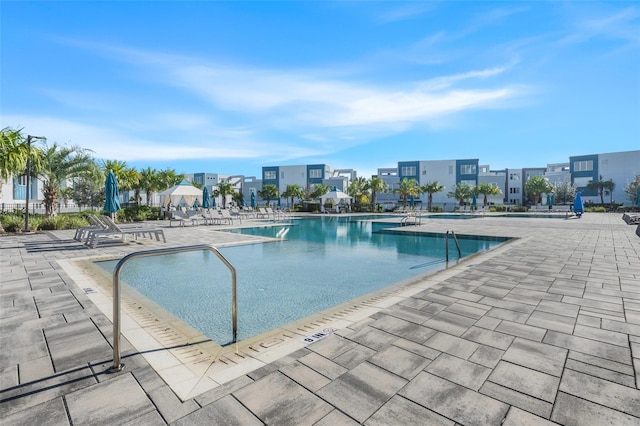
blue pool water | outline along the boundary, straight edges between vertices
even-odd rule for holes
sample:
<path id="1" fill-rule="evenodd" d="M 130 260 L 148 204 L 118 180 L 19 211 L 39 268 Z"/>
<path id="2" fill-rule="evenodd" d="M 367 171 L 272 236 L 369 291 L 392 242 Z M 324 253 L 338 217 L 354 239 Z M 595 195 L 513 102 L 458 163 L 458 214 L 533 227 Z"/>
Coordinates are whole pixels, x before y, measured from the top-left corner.
<path id="1" fill-rule="evenodd" d="M 221 248 L 221 252 L 237 269 L 238 322 L 238 340 L 245 339 L 420 274 L 444 267 L 444 234 L 404 234 L 384 229 L 398 224 L 388 224 L 350 217 L 322 217 L 297 219 L 286 225 L 229 230 L 238 233 L 274 237 L 284 235 L 285 239 L 271 242 Z M 210 251 L 203 251 L 131 260 L 121 271 L 121 280 L 221 345 L 232 340 L 231 319 L 231 276 L 226 267 Z M 503 243 L 505 238 L 482 238 L 458 235 L 463 257 Z M 118 260 L 97 263 L 107 271 L 112 272 Z M 450 258 L 455 259 L 457 254 L 452 241 L 450 247 Z"/>

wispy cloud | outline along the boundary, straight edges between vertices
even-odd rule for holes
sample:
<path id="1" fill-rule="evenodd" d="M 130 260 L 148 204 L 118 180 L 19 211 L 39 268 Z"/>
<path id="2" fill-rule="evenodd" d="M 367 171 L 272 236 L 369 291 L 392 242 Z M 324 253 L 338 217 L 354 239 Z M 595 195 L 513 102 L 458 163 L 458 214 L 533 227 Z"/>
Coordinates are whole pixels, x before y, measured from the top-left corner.
<path id="1" fill-rule="evenodd" d="M 375 15 L 374 19 L 380 23 L 388 23 L 412 19 L 421 16 L 434 10 L 438 6 L 438 2 L 416 2 L 406 3 L 400 6 L 394 4 L 390 7 L 384 9 Z"/>
<path id="2" fill-rule="evenodd" d="M 640 47 L 640 9 L 636 7 L 630 7 L 622 10 L 617 10 L 614 12 L 604 13 L 601 11 L 594 12 L 590 10 L 587 16 L 582 13 L 577 13 L 577 16 L 572 15 L 573 19 L 573 27 L 571 33 L 560 40 L 559 44 L 570 44 L 581 43 L 596 39 L 621 41 L 625 43 L 627 47 L 636 48 Z"/>

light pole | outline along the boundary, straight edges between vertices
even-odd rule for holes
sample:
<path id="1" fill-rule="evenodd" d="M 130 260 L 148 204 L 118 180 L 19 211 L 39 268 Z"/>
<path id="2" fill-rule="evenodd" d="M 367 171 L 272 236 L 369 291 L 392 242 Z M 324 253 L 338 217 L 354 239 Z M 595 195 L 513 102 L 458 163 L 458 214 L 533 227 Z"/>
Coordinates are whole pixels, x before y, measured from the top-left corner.
<path id="1" fill-rule="evenodd" d="M 46 141 L 46 137 L 40 136 L 34 136 L 28 135 L 27 138 L 28 154 L 26 168 L 26 188 L 25 219 L 25 223 L 24 232 L 30 232 L 29 225 L 29 206 L 30 178 L 31 156 L 31 140 L 42 140 Z"/>

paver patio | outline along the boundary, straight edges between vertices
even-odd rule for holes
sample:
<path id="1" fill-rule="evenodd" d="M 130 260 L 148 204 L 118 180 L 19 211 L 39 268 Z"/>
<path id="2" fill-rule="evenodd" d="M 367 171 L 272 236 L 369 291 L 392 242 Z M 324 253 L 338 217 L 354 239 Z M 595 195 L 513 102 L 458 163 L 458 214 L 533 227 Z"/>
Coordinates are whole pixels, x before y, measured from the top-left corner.
<path id="1" fill-rule="evenodd" d="M 108 374 L 112 361 L 112 323 L 95 302 L 87 283 L 66 271 L 65 261 L 89 257 L 119 257 L 137 250 L 207 243 L 222 245 L 247 240 L 243 235 L 217 232 L 218 226 L 171 228 L 162 221 L 168 243 L 140 239 L 123 244 L 107 244 L 91 250 L 73 240 L 74 230 L 0 237 L 0 417 L 2 425 L 46 424 L 175 425 L 205 424 L 350 425 L 440 424 L 449 425 L 640 424 L 640 236 L 616 214 L 585 214 L 582 219 L 498 218 L 488 216 L 471 220 L 423 220 L 421 226 L 402 228 L 437 233 L 453 228 L 458 234 L 513 236 L 516 240 L 422 279 L 406 293 L 382 299 L 370 310 L 321 340 L 285 351 L 277 345 L 253 359 L 248 350 L 235 356 L 244 359 L 236 365 L 232 354 L 202 372 L 207 389 L 184 399 L 181 379 L 194 372 L 179 364 L 160 374 L 153 367 L 155 360 L 179 351 L 183 357 L 204 355 L 189 352 L 194 346 L 178 342 L 172 349 L 149 342 L 143 351 L 123 337 L 123 371 Z"/>

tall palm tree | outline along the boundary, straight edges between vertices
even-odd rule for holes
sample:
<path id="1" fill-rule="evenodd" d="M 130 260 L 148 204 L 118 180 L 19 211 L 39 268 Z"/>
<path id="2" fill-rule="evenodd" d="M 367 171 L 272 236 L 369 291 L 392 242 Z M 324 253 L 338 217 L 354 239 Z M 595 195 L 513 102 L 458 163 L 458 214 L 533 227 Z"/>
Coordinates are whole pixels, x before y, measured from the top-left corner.
<path id="1" fill-rule="evenodd" d="M 159 186 L 160 186 L 159 190 L 164 190 L 169 188 L 179 183 L 184 179 L 184 174 L 178 174 L 175 169 L 169 168 L 158 171 Z"/>
<path id="2" fill-rule="evenodd" d="M 227 195 L 232 195 L 235 193 L 234 188 L 232 184 L 227 182 L 220 182 L 217 187 L 217 189 L 213 191 L 213 195 L 216 197 L 220 196 L 222 199 L 222 204 L 223 202 L 222 208 L 225 209 L 226 207 L 226 199 Z"/>
<path id="3" fill-rule="evenodd" d="M 151 205 L 151 199 L 153 192 L 156 192 L 162 189 L 161 186 L 161 182 L 159 172 L 154 168 L 148 167 L 139 171 L 140 177 L 140 187 L 145 191 L 146 201 L 146 205 L 149 206 Z"/>
<path id="4" fill-rule="evenodd" d="M 1 195 L 3 183 L 18 174 L 24 172 L 26 165 L 28 154 L 28 147 L 26 142 L 21 133 L 21 129 L 17 130 L 6 127 L 0 130 L 0 193 Z M 1 222 L 0 223 L 0 232 L 4 232 Z"/>
<path id="5" fill-rule="evenodd" d="M 68 179 L 76 178 L 91 172 L 94 166 L 94 161 L 91 155 L 92 151 L 76 145 L 68 146 L 61 146 L 54 142 L 52 145 L 45 144 L 41 154 L 41 162 L 34 171 L 43 183 L 43 192 L 46 215 L 53 216 L 55 213 L 54 207 L 57 203 L 59 192 L 63 187 Z"/>
<path id="6" fill-rule="evenodd" d="M 428 194 L 428 209 L 430 212 L 432 208 L 433 198 L 433 194 L 441 192 L 445 190 L 445 186 L 441 184 L 437 181 L 430 181 L 426 183 L 420 187 L 420 191 L 424 193 Z"/>
<path id="7" fill-rule="evenodd" d="M 406 207 L 407 205 L 408 197 L 418 197 L 420 192 L 420 188 L 416 179 L 410 179 L 405 177 L 398 183 L 398 187 L 392 192 L 399 194 L 403 202 L 403 206 Z"/>
<path id="8" fill-rule="evenodd" d="M 377 195 L 381 193 L 385 193 L 388 189 L 387 183 L 381 178 L 377 176 L 372 176 L 368 183 L 368 186 L 371 193 L 371 199 L 372 211 L 376 210 Z"/>
<path id="9" fill-rule="evenodd" d="M 281 195 L 286 198 L 290 198 L 291 200 L 291 208 L 295 207 L 294 206 L 294 199 L 303 197 L 304 193 L 304 192 L 300 186 L 300 185 L 296 184 L 287 185 L 287 186 L 285 190 Z"/>
<path id="10" fill-rule="evenodd" d="M 525 184 L 524 189 L 527 194 L 531 196 L 533 204 L 538 204 L 542 193 L 552 193 L 553 187 L 549 183 L 547 179 L 541 176 L 532 176 Z"/>
<path id="11" fill-rule="evenodd" d="M 362 177 L 358 177 L 350 183 L 348 188 L 348 192 L 350 196 L 354 198 L 356 208 L 361 211 L 361 206 L 366 203 L 366 200 L 368 200 L 369 194 L 368 190 L 369 188 L 369 184 L 366 178 Z"/>
<path id="12" fill-rule="evenodd" d="M 464 183 L 459 183 L 452 187 L 452 191 L 448 192 L 447 195 L 449 198 L 453 198 L 459 201 L 459 205 L 462 206 L 464 205 L 466 200 L 472 197 L 474 192 L 474 187 L 468 184 Z"/>
<path id="13" fill-rule="evenodd" d="M 476 189 L 476 192 L 483 195 L 483 206 L 486 206 L 488 203 L 488 196 L 496 196 L 502 193 L 501 189 L 489 183 L 484 182 L 479 184 Z"/>
<path id="14" fill-rule="evenodd" d="M 589 181 L 587 185 L 587 189 L 591 191 L 597 191 L 600 197 L 601 201 L 601 205 L 604 205 L 604 192 L 609 189 L 610 184 L 614 184 L 611 180 L 607 181 L 603 180 L 603 176 L 600 175 L 598 180 L 593 180 Z"/>
<path id="15" fill-rule="evenodd" d="M 257 193 L 260 197 L 267 200 L 267 206 L 268 208 L 270 204 L 270 200 L 273 198 L 277 198 L 279 196 L 279 192 L 277 186 L 273 184 L 265 184 Z"/>

